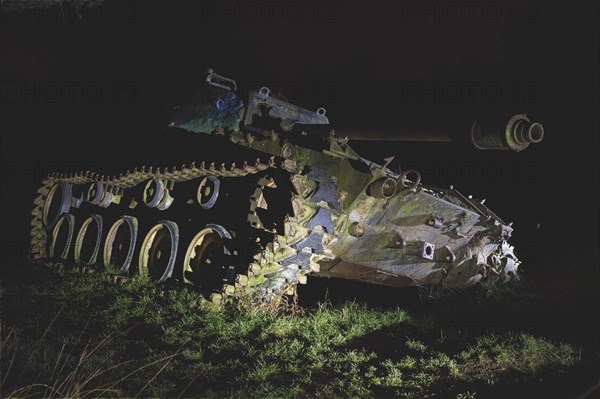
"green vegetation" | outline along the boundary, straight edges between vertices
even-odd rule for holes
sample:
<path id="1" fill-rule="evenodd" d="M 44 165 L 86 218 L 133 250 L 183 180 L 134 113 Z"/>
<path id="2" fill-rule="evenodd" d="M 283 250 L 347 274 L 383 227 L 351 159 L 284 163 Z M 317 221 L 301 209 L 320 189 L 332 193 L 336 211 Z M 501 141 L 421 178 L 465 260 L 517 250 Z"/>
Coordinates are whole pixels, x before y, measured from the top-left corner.
<path id="1" fill-rule="evenodd" d="M 444 338 L 422 339 L 441 335 L 434 331 L 430 320 L 413 316 L 401 309 L 381 310 L 352 302 L 337 306 L 321 305 L 293 314 L 275 314 L 231 304 L 221 308 L 199 299 L 199 294 L 187 289 L 168 289 L 140 277 L 123 286 L 112 285 L 103 273 L 91 274 L 34 266 L 26 273 L 22 273 L 3 293 L 3 318 L 1 391 L 2 397 L 137 397 L 391 397 L 424 398 L 434 397 L 479 398 L 501 383 L 536 381 L 565 373 L 582 358 L 580 351 L 572 346 L 516 331 L 498 335 L 463 336 L 451 342 Z"/>

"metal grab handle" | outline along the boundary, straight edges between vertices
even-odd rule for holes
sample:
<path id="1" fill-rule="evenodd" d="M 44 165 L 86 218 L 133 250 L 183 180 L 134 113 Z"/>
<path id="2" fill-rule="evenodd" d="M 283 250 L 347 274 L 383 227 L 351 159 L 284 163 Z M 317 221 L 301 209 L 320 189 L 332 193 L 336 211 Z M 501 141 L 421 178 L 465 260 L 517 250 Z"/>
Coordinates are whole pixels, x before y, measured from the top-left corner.
<path id="1" fill-rule="evenodd" d="M 211 85 L 228 90 L 233 91 L 237 91 L 237 86 L 236 82 L 232 79 L 216 74 L 212 69 L 208 69 L 207 72 L 206 82 Z"/>

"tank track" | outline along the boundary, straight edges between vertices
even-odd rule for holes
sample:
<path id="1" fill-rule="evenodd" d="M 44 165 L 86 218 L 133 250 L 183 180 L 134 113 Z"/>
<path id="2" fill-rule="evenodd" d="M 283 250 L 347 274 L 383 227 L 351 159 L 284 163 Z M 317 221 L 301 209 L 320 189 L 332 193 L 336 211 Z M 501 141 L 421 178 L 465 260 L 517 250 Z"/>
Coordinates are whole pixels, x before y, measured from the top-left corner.
<path id="1" fill-rule="evenodd" d="M 311 219 L 325 203 L 311 201 L 315 184 L 307 176 L 309 168 L 295 161 L 287 160 L 279 162 L 273 157 L 265 164 L 258 158 L 253 166 L 245 162 L 241 165 L 233 163 L 228 168 L 224 163 L 218 166 L 214 163 L 176 167 L 163 170 L 143 167 L 114 177 L 106 177 L 90 172 L 84 172 L 67 175 L 61 174 L 50 174 L 43 182 L 34 201 L 31 226 L 31 254 L 34 261 L 42 261 L 49 258 L 49 246 L 57 236 L 53 231 L 59 218 L 63 217 L 72 207 L 77 206 L 78 198 L 71 197 L 71 207 L 63 210 L 63 215 L 57 215 L 53 223 L 47 221 L 53 189 L 63 183 L 73 187 L 101 183 L 105 189 L 102 200 L 107 208 L 122 192 L 154 179 L 159 179 L 168 185 L 213 176 L 217 178 L 238 178 L 249 176 L 256 178 L 254 191 L 248 200 L 248 218 L 245 222 L 267 240 L 258 238 L 260 249 L 253 257 L 245 270 L 237 270 L 234 278 L 219 291 L 211 293 L 208 299 L 217 304 L 231 298 L 242 298 L 253 302 L 270 303 L 281 301 L 284 295 L 294 295 L 298 284 L 306 284 L 308 274 L 319 271 L 319 261 L 332 256 L 328 246 L 336 241 L 335 235 L 327 233 L 322 226 L 310 223 Z M 272 191 L 286 190 L 277 186 L 283 183 L 292 188 L 289 193 L 291 212 L 286 214 L 283 225 L 276 228 L 264 224 L 261 215 L 269 211 L 267 199 Z M 333 216 L 334 223 L 342 222 L 337 214 Z M 138 237 L 142 237 L 146 232 L 139 231 Z M 71 242 L 74 234 L 70 234 L 67 240 Z M 98 242 L 104 236 L 100 232 Z"/>

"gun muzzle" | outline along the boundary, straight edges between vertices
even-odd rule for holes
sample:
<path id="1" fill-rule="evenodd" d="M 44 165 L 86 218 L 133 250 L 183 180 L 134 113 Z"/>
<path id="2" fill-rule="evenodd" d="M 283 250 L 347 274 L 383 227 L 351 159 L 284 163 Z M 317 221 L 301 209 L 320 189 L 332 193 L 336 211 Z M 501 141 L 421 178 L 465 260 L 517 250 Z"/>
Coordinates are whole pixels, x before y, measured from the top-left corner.
<path id="1" fill-rule="evenodd" d="M 535 122 L 531 122 L 527 116 L 523 114 L 519 114 L 512 117 L 507 124 L 504 131 L 499 131 L 492 129 L 487 129 L 487 126 L 483 126 L 479 121 L 475 121 L 471 130 L 471 140 L 475 147 L 482 150 L 489 149 L 498 149 L 520 151 L 526 149 L 529 145 L 541 142 L 544 136 L 544 129 L 541 123 Z"/>

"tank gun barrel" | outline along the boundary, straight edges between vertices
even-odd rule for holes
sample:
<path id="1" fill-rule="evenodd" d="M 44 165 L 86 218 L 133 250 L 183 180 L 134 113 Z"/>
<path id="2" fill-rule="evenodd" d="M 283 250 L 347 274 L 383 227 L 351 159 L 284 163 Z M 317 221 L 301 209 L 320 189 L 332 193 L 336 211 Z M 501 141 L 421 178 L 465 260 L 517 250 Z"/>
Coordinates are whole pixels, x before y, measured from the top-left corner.
<path id="1" fill-rule="evenodd" d="M 532 121 L 525 115 L 520 114 L 512 116 L 506 125 L 489 123 L 477 120 L 472 124 L 470 130 L 456 133 L 448 133 L 439 129 L 393 129 L 373 131 L 355 129 L 341 130 L 341 135 L 351 140 L 368 140 L 438 142 L 465 142 L 469 141 L 477 148 L 483 150 L 488 149 L 522 151 L 530 145 L 540 143 L 544 136 L 544 129 L 541 123 Z"/>

